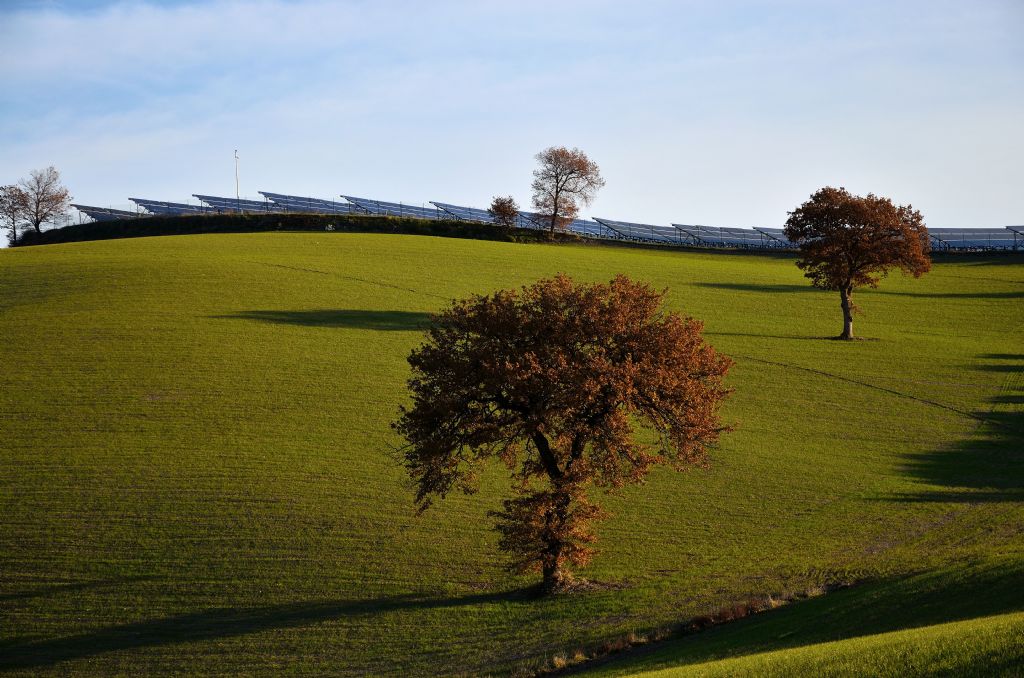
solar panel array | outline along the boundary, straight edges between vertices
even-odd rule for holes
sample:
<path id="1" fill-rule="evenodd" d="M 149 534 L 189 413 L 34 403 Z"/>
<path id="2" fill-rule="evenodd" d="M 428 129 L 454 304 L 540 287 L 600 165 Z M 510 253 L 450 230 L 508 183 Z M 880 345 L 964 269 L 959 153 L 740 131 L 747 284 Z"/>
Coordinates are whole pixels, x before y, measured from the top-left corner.
<path id="1" fill-rule="evenodd" d="M 285 211 L 282 207 L 278 206 L 271 202 L 225 197 L 193 194 L 193 196 L 205 203 L 218 212 L 240 212 L 244 213 L 253 212 L 280 212 Z"/>
<path id="2" fill-rule="evenodd" d="M 691 236 L 700 246 L 750 248 L 767 248 L 769 239 L 766 235 L 754 229 L 727 227 L 716 227 L 696 225 L 672 224 L 677 228 Z"/>
<path id="3" fill-rule="evenodd" d="M 599 222 L 595 220 L 575 219 L 564 228 L 570 232 L 585 237 L 603 238 L 608 237 L 617 237 L 617 235 L 607 229 Z"/>
<path id="4" fill-rule="evenodd" d="M 442 210 L 436 207 L 430 208 L 418 206 L 360 198 L 349 196 L 342 196 L 348 201 L 364 209 L 370 213 L 385 216 L 392 216 L 407 217 L 436 220 L 443 220 L 447 217 Z"/>
<path id="5" fill-rule="evenodd" d="M 431 203 L 453 217 L 459 220 L 465 221 L 485 223 L 495 223 L 493 218 L 488 210 L 476 208 L 454 205 L 435 201 L 431 201 Z M 516 226 L 520 228 L 537 228 L 538 225 L 530 213 L 519 211 L 517 215 Z"/>
<path id="6" fill-rule="evenodd" d="M 261 191 L 258 192 L 286 211 L 314 213 L 321 214 L 367 214 L 368 211 L 352 203 L 328 200 L 317 198 L 297 196 Z"/>
<path id="7" fill-rule="evenodd" d="M 184 203 L 169 202 L 137 198 L 129 198 L 129 200 L 135 203 L 152 214 L 176 216 L 181 215 L 208 214 L 214 212 L 211 208 L 201 205 L 195 205 Z"/>
<path id="8" fill-rule="evenodd" d="M 348 196 L 341 201 L 260 191 L 264 201 L 194 194 L 203 204 L 189 204 L 134 198 L 129 199 L 144 209 L 146 213 L 80 205 L 71 205 L 96 221 L 134 218 L 150 214 L 171 215 L 205 214 L 220 212 L 306 212 L 324 214 L 371 214 L 436 220 L 451 219 L 483 223 L 495 223 L 488 210 L 433 201 L 430 207 Z M 772 249 L 791 249 L 795 246 L 785 236 L 782 228 L 736 228 L 678 224 L 665 226 L 598 218 L 593 220 L 575 219 L 562 229 L 587 238 L 621 239 L 678 246 Z M 929 228 L 930 239 L 933 249 L 943 251 L 1024 250 L 1024 224 L 1000 228 L 978 229 Z M 519 211 L 516 227 L 544 230 L 548 228 L 548 218 L 538 213 Z"/>
<path id="9" fill-rule="evenodd" d="M 635 223 L 601 218 L 596 218 L 597 221 L 617 236 L 626 239 L 645 242 L 680 245 L 689 244 L 696 244 L 688 235 L 671 226 L 665 226 Z"/>
<path id="10" fill-rule="evenodd" d="M 71 206 L 90 217 L 95 221 L 111 221 L 125 219 L 132 219 L 147 215 L 138 212 L 100 207 L 72 204 Z"/>
<path id="11" fill-rule="evenodd" d="M 1004 228 L 972 229 L 939 228 L 928 229 L 933 248 L 943 250 L 951 249 L 968 250 L 1013 249 L 1020 246 L 1024 246 L 1024 238 L 1012 229 L 1021 227 L 1008 227 Z"/>
<path id="12" fill-rule="evenodd" d="M 785 236 L 783 228 L 777 228 L 755 227 L 755 230 L 766 236 L 766 247 L 773 248 L 794 248 L 793 243 Z"/>

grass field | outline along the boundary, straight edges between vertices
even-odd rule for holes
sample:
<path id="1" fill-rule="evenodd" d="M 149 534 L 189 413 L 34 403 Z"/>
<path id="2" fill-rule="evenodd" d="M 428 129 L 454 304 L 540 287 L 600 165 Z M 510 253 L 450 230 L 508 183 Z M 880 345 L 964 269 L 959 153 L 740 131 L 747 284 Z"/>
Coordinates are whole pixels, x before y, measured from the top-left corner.
<path id="1" fill-rule="evenodd" d="M 865 675 L 894 678 L 908 675 L 954 676 L 988 678 L 995 676 L 1018 676 L 1024 663 L 1024 646 L 1020 642 L 1024 632 L 1024 612 L 961 622 L 954 622 L 928 627 L 832 642 L 813 646 L 714 662 L 681 669 L 666 669 L 639 675 L 665 677 L 679 675 L 767 678 L 798 675 L 827 676 Z"/>
<path id="2" fill-rule="evenodd" d="M 707 663 L 732 660 L 754 674 L 764 660 L 818 675 L 822 656 L 835 656 L 840 674 L 850 653 L 868 647 L 884 669 L 909 646 L 973 667 L 980 659 L 943 639 L 975 632 L 996 659 L 1017 660 L 1007 641 L 1021 633 L 1024 580 L 1024 257 L 950 258 L 918 281 L 895 276 L 854 298 L 864 310 L 854 329 L 870 341 L 842 343 L 822 339 L 840 331 L 839 297 L 809 289 L 789 256 L 664 251 L 581 245 L 530 245 L 378 234 L 263 233 L 114 240 L 0 251 L 0 670 L 22 674 L 428 674 L 525 672 L 624 636 L 665 627 L 759 596 L 785 596 L 837 583 L 857 585 L 645 650 L 595 669 L 616 674 L 672 667 L 730 671 Z M 389 426 L 405 396 L 406 358 L 430 315 L 454 297 L 522 284 L 559 272 L 604 282 L 620 271 L 669 289 L 668 305 L 705 320 L 707 339 L 736 360 L 725 417 L 736 429 L 722 440 L 707 471 L 655 472 L 647 484 L 601 499 L 614 517 L 599 526 L 601 552 L 585 576 L 625 587 L 535 601 L 527 588 L 535 580 L 506 574 L 486 512 L 497 507 L 508 481 L 497 467 L 485 477 L 479 495 L 451 497 L 417 519 Z"/>

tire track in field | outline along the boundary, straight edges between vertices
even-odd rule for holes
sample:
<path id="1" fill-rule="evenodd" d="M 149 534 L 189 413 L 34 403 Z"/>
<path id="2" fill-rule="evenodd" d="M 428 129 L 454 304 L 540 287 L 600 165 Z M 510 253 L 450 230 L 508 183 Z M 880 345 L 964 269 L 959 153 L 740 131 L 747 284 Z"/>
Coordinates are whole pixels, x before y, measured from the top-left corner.
<path id="1" fill-rule="evenodd" d="M 451 297 L 440 295 L 411 288 L 399 286 L 372 280 L 322 270 L 290 266 L 286 265 L 264 262 L 252 261 L 248 261 L 248 263 L 284 269 L 330 276 L 335 276 L 344 279 L 396 290 L 405 291 L 440 299 L 446 301 L 450 301 Z"/>
<path id="2" fill-rule="evenodd" d="M 1003 427 L 1002 423 L 984 416 L 943 403 L 881 386 L 864 381 L 812 368 L 753 357 L 738 355 L 734 357 L 765 364 L 803 371 L 868 388 L 906 399 L 912 400 L 927 405 L 943 409 L 977 421 L 981 423 L 988 422 L 998 426 Z"/>

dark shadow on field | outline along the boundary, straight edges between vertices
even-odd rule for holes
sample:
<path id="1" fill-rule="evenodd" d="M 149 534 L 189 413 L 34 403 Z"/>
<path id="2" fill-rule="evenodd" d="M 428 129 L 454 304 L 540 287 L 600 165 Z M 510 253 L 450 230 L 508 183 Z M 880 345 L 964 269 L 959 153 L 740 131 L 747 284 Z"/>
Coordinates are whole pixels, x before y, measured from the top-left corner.
<path id="1" fill-rule="evenodd" d="M 722 332 L 715 332 L 705 331 L 704 334 L 708 336 L 727 336 L 744 337 L 768 339 L 803 340 L 809 340 L 818 341 L 835 339 L 835 337 L 797 335 L 777 335 L 750 333 Z"/>
<path id="2" fill-rule="evenodd" d="M 922 292 L 894 291 L 874 289 L 866 289 L 861 291 L 871 294 L 899 296 L 918 298 L 951 299 L 1013 299 L 1024 298 L 1024 290 L 1014 291 L 984 292 Z"/>
<path id="3" fill-rule="evenodd" d="M 1020 611 L 1024 608 L 1024 587 L 1020 586 L 1024 573 L 1024 563 L 1014 557 L 980 564 L 965 564 L 955 569 L 872 581 L 793 603 L 784 607 L 662 643 L 654 643 L 631 652 L 625 652 L 604 663 L 608 669 L 637 673 L 690 665 L 731 657 L 747 656 L 775 650 L 787 649 Z M 620 668 L 617 664 L 622 661 L 630 662 Z M 1023 645 L 1019 652 L 1024 660 Z M 594 668 L 585 664 L 581 668 Z"/>
<path id="4" fill-rule="evenodd" d="M 990 411 L 975 413 L 982 420 L 971 436 L 949 448 L 910 455 L 904 468 L 914 479 L 941 488 L 932 491 L 896 496 L 895 501 L 944 502 L 979 502 L 1024 501 L 1024 406 L 1024 378 L 1015 379 L 1014 375 L 1024 375 L 1024 356 L 1012 354 L 991 354 L 980 357 L 1014 361 L 1009 363 L 982 365 L 981 369 L 1008 373 L 1004 391 L 990 399 L 992 405 Z"/>
<path id="5" fill-rule="evenodd" d="M 163 618 L 111 626 L 68 637 L 38 641 L 0 643 L 0 670 L 49 667 L 61 662 L 86 658 L 104 653 L 220 639 L 279 629 L 293 628 L 354 617 L 370 617 L 387 612 L 461 607 L 498 602 L 528 602 L 538 594 L 534 588 L 451 598 L 427 598 L 413 594 L 363 600 L 312 601 L 248 608 L 217 608 Z"/>
<path id="6" fill-rule="evenodd" d="M 1024 252 L 1016 251 L 995 251 L 972 253 L 943 252 L 934 250 L 932 252 L 933 261 L 944 263 L 958 263 L 976 266 L 1011 265 L 1015 266 L 1024 265 Z"/>
<path id="7" fill-rule="evenodd" d="M 767 284 L 733 283 L 698 282 L 694 285 L 701 287 L 738 291 L 764 293 L 762 292 L 777 293 L 804 293 L 808 292 L 825 293 L 829 293 L 828 291 L 812 287 L 809 283 L 805 285 L 785 284 Z"/>
<path id="8" fill-rule="evenodd" d="M 219 319 L 234 319 L 313 327 L 347 328 L 392 331 L 422 330 L 430 326 L 431 314 L 422 312 L 333 309 L 323 310 L 289 311 L 281 310 L 257 310 L 241 311 L 235 314 L 214 316 Z"/>
<path id="9" fill-rule="evenodd" d="M 159 577 L 144 575 L 112 579 L 44 585 L 28 591 L 0 594 L 0 602 L 9 602 L 39 598 L 49 596 L 55 596 L 87 590 L 140 582 L 157 580 Z"/>

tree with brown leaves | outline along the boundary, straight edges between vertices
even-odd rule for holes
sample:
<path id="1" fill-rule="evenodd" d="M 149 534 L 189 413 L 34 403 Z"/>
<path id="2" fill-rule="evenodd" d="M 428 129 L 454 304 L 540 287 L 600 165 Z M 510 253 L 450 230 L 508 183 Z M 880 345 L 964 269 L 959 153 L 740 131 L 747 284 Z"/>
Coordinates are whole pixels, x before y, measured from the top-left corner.
<path id="1" fill-rule="evenodd" d="M 474 493 L 483 463 L 497 457 L 511 472 L 516 496 L 503 502 L 503 511 L 493 512 L 501 538 L 498 546 L 512 556 L 511 569 L 518 572 L 541 571 L 545 591 L 554 592 L 574 588 L 570 567 L 587 564 L 595 537 L 589 525 L 605 513 L 587 498 L 591 485 L 611 490 L 642 481 L 653 465 L 664 464 L 680 469 L 706 463 L 708 448 L 724 430 L 717 409 L 729 391 L 722 381 L 732 362 L 703 341 L 702 322 L 662 310 L 663 294 L 620 274 L 608 284 L 577 283 L 563 274 L 522 288 L 460 300 L 435 317 L 426 342 L 410 354 L 412 403 L 393 426 L 406 440 L 403 462 L 417 486 L 416 502 L 421 512 L 452 490 Z M 656 434 L 657 444 L 642 444 L 633 437 L 637 426 Z"/>
<path id="2" fill-rule="evenodd" d="M 41 170 L 32 170 L 28 179 L 20 179 L 18 186 L 25 195 L 27 203 L 24 214 L 26 220 L 37 233 L 41 233 L 41 224 L 49 222 L 55 222 L 57 218 L 66 214 L 70 204 L 71 196 L 67 188 L 62 185 L 60 179 L 60 172 L 51 166 Z"/>
<path id="3" fill-rule="evenodd" d="M 895 267 L 917 278 L 930 269 L 928 233 L 921 214 L 910 205 L 896 207 L 890 199 L 869 194 L 863 197 L 850 194 L 845 188 L 824 187 L 813 194 L 809 200 L 790 213 L 784 229 L 785 236 L 798 247 L 800 256 L 797 265 L 816 287 L 839 292 L 844 321 L 842 333 L 836 339 L 853 340 L 853 313 L 858 310 L 852 299 L 853 289 L 864 286 L 877 287 L 878 281 Z"/>
<path id="4" fill-rule="evenodd" d="M 540 165 L 534 172 L 532 186 L 534 207 L 543 218 L 553 235 L 556 228 L 562 229 L 576 218 L 580 203 L 587 205 L 591 203 L 598 189 L 606 185 L 597 164 L 589 159 L 585 153 L 577 148 L 549 147 L 535 156 Z"/>
<path id="5" fill-rule="evenodd" d="M 0 219 L 3 227 L 9 231 L 8 238 L 9 242 L 12 246 L 17 244 L 18 228 L 23 220 L 27 205 L 27 197 L 19 187 L 14 185 L 0 186 Z"/>
<path id="6" fill-rule="evenodd" d="M 509 196 L 504 197 L 496 196 L 487 210 L 496 225 L 505 229 L 510 230 L 516 227 L 519 215 L 519 209 L 518 205 L 513 197 Z"/>

